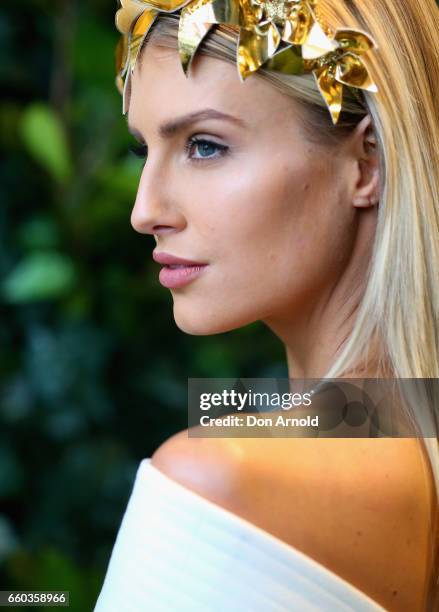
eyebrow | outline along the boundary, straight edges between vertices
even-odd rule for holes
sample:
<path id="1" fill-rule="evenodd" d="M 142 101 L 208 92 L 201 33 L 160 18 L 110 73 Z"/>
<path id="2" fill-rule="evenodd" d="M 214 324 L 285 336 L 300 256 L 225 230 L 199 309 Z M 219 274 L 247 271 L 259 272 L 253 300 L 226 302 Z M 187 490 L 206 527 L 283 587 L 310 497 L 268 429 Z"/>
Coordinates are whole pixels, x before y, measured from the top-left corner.
<path id="1" fill-rule="evenodd" d="M 169 139 L 185 129 L 197 121 L 209 119 L 216 119 L 228 121 L 240 127 L 244 128 L 249 127 L 242 119 L 216 110 L 211 108 L 207 108 L 202 110 L 193 112 L 177 118 L 163 124 L 159 126 L 158 133 L 164 139 Z M 142 140 L 140 132 L 128 123 L 128 129 L 134 136 L 140 140 Z"/>

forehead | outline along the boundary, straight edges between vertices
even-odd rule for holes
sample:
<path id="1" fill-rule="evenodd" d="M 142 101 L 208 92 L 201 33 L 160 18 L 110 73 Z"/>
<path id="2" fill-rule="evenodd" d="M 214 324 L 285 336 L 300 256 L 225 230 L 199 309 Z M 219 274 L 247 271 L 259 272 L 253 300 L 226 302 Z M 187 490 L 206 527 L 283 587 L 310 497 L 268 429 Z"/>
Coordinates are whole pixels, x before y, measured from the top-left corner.
<path id="1" fill-rule="evenodd" d="M 132 85 L 128 116 L 130 124 L 138 127 L 147 117 L 150 122 L 167 119 L 171 116 L 186 114 L 205 107 L 210 107 L 222 112 L 237 116 L 251 126 L 260 128 L 268 123 L 291 123 L 298 111 L 294 100 L 257 75 L 251 75 L 241 82 L 236 64 L 198 53 L 194 58 L 187 77 L 184 73 L 177 50 L 150 43 L 142 50 L 142 60 L 137 62 L 132 79 Z"/>

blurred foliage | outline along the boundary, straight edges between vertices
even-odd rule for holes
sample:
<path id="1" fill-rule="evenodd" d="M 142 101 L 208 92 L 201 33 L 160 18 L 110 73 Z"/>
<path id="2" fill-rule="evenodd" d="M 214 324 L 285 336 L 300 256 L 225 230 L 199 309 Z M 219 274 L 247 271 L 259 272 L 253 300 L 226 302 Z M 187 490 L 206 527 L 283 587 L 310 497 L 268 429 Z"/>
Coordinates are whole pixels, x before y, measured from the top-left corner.
<path id="1" fill-rule="evenodd" d="M 157 282 L 157 265 L 152 262 L 153 237 L 137 235 L 130 225 L 130 214 L 141 169 L 139 161 L 127 152 L 131 140 L 121 113 L 121 100 L 114 85 L 113 60 L 117 35 L 113 27 L 115 2 L 104 0 L 25 0 L 0 7 L 0 143 L 1 149 L 0 190 L 0 589 L 70 590 L 72 612 L 91 610 L 102 582 L 115 536 L 141 459 L 150 455 L 164 439 L 187 426 L 186 403 L 187 377 L 282 376 L 287 374 L 282 347 L 261 323 L 228 333 L 203 338 L 183 334 L 174 324 L 171 294 Z"/>

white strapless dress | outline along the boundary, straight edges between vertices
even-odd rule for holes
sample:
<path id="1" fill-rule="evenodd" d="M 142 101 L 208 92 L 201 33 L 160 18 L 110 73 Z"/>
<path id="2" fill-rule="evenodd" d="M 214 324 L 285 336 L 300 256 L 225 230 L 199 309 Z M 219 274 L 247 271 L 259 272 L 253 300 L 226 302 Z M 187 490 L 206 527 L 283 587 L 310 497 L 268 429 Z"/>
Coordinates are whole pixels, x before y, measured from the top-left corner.
<path id="1" fill-rule="evenodd" d="M 386 611 L 366 595 L 309 557 L 263 530 L 172 480 L 151 464 L 149 459 L 144 459 L 139 466 L 134 486 L 113 550 L 104 583 L 95 608 L 95 612 L 379 612 Z"/>

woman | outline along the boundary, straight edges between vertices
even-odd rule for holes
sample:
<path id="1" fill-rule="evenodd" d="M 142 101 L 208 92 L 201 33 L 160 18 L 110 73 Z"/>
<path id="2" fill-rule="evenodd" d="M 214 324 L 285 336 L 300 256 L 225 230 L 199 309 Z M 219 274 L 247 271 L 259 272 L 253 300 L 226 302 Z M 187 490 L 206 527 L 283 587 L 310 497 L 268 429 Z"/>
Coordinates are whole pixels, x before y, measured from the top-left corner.
<path id="1" fill-rule="evenodd" d="M 434 0 L 324 0 L 309 2 L 293 1 L 294 11 L 302 11 L 297 27 L 307 27 L 307 18 L 313 14 L 327 40 L 339 29 L 363 32 L 368 49 L 355 68 L 362 79 L 342 88 L 327 72 L 317 86 L 319 74 L 290 68 L 297 56 L 265 54 L 262 41 L 238 51 L 239 68 L 245 80 L 236 78 L 237 16 L 217 6 L 193 27 L 186 11 L 180 55 L 176 48 L 181 7 L 157 4 L 149 14 L 144 3 L 123 2 L 117 25 L 126 35 L 121 50 L 128 53 L 124 98 L 130 129 L 140 142 L 140 153 L 147 157 L 131 219 L 135 231 L 156 236 L 155 260 L 165 265 L 159 279 L 172 293 L 176 325 L 194 336 L 221 333 L 261 319 L 285 344 L 290 378 L 439 378 L 439 193 L 439 105 L 439 14 Z M 117 541 L 97 610 L 170 610 L 301 610 L 358 610 L 431 611 L 439 609 L 437 517 L 438 443 L 426 423 L 429 414 L 435 427 L 436 389 L 431 395 L 403 406 L 419 437 L 371 439 L 318 439 L 192 438 L 186 430 L 167 440 L 140 471 Z M 221 524 L 209 554 L 225 543 L 231 529 L 255 545 L 242 554 L 243 540 L 228 558 L 239 581 L 218 568 L 197 581 L 194 556 L 207 553 L 195 536 L 213 515 Z M 266 20 L 256 35 L 272 34 L 286 20 L 283 3 L 256 3 Z M 298 572 L 283 581 L 274 564 L 277 553 Z M 246 574 L 264 549 L 265 571 Z M 179 502 L 182 516 L 196 511 L 197 520 L 179 522 Z M 303 58 L 316 47 L 302 37 Z M 201 597 L 216 590 L 221 604 Z M 171 556 L 184 541 L 184 558 Z M 143 537 L 140 552 L 135 550 L 136 537 Z M 158 575 L 170 578 L 158 589 Z M 215 27 L 204 26 L 213 13 Z M 165 508 L 156 499 L 161 496 L 169 502 Z M 189 36 L 201 33 L 195 44 Z"/>

